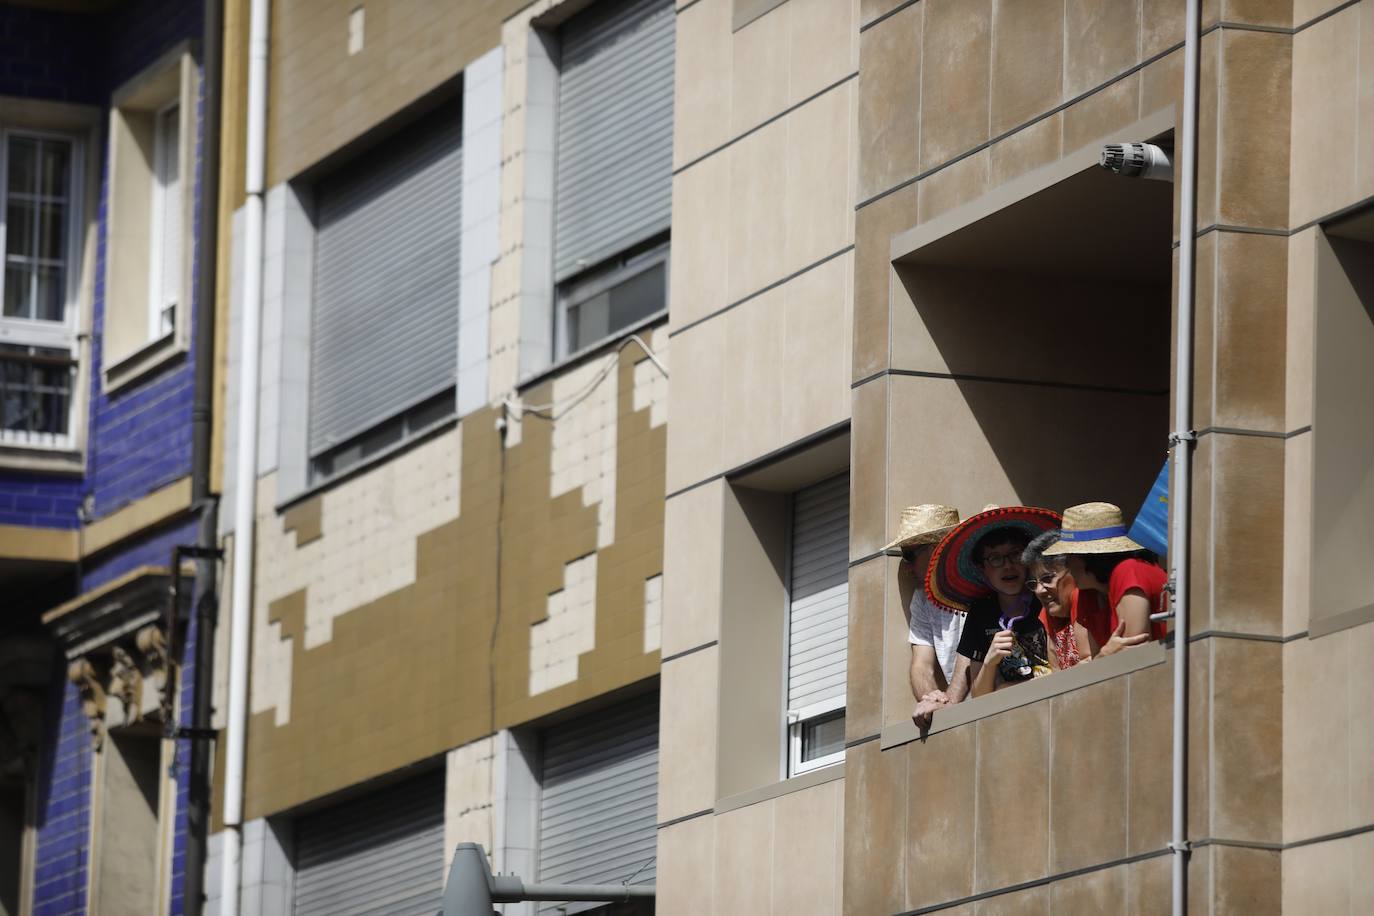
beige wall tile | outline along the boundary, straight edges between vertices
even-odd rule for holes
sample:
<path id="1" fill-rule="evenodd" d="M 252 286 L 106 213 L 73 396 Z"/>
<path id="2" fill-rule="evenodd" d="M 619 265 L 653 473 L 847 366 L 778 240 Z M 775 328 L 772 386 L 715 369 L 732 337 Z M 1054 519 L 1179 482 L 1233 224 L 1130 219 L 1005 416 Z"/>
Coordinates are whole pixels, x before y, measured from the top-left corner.
<path id="1" fill-rule="evenodd" d="M 911 596 L 919 585 L 914 576 L 908 577 L 897 572 L 900 562 L 897 558 L 888 558 L 880 562 L 886 567 L 885 578 L 887 585 L 884 609 L 882 615 L 883 638 L 882 661 L 882 726 L 909 722 L 914 710 L 915 700 L 910 683 L 911 647 L 909 641 L 909 608 Z"/>
<path id="2" fill-rule="evenodd" d="M 666 460 L 666 491 L 670 493 L 717 473 L 721 467 L 722 445 L 722 418 L 719 383 L 724 373 L 725 349 L 724 331 L 727 322 L 714 318 L 675 337 L 672 344 L 677 373 L 669 387 L 669 413 L 673 420 L 668 425 L 668 444 Z"/>
<path id="3" fill-rule="evenodd" d="M 989 175 L 989 188 L 995 187 L 1012 179 L 1058 159 L 1061 155 L 1063 120 L 1062 114 L 1051 115 L 993 145 L 990 150 Z"/>
<path id="4" fill-rule="evenodd" d="M 1292 158 L 1290 224 L 1299 225 L 1344 206 L 1354 199 L 1357 156 L 1333 158 L 1330 154 L 1335 149 L 1356 150 L 1357 70 L 1360 8 L 1352 7 L 1329 17 L 1293 36 L 1292 125 Z"/>
<path id="5" fill-rule="evenodd" d="M 1306 24 L 1311 20 L 1341 5 L 1345 0 L 1293 0 L 1293 8 L 1292 21 L 1295 26 L 1301 26 Z"/>
<path id="6" fill-rule="evenodd" d="M 991 134 L 996 136 L 1057 105 L 1063 98 L 1064 0 L 1003 0 L 994 4 L 992 29 L 994 36 L 991 70 Z"/>
<path id="7" fill-rule="evenodd" d="M 1312 423 L 1313 350 L 1313 336 L 1316 289 L 1315 255 L 1318 229 L 1313 227 L 1288 239 L 1285 364 L 1285 431 L 1292 431 Z"/>
<path id="8" fill-rule="evenodd" d="M 721 594 L 721 546 L 723 481 L 714 481 L 667 500 L 665 507 L 662 654 L 666 657 L 709 642 L 718 637 Z"/>
<path id="9" fill-rule="evenodd" d="M 1120 912 L 1127 896 L 1128 880 L 1128 865 L 1093 872 L 1070 879 L 1057 881 L 1050 885 L 1050 913 L 1080 913 L 1084 914 Z"/>
<path id="10" fill-rule="evenodd" d="M 1181 111 L 1182 101 L 1184 58 L 1181 48 L 1146 66 L 1141 70 L 1140 97 L 1140 114 L 1146 116 L 1171 105 L 1177 106 L 1177 111 Z"/>
<path id="11" fill-rule="evenodd" d="M 790 281 L 783 287 L 783 357 L 780 369 L 782 380 L 782 440 L 793 441 L 847 419 L 850 411 L 853 252 L 829 260 Z"/>
<path id="12" fill-rule="evenodd" d="M 1350 839 L 1351 883 L 1351 898 L 1352 912 L 1374 912 L 1374 889 L 1368 879 L 1368 871 L 1362 864 L 1374 861 L 1374 833 L 1365 833 Z M 1356 863 L 1360 863 L 1361 867 L 1357 869 Z"/>
<path id="13" fill-rule="evenodd" d="M 1281 890 L 1281 870 L 1280 853 L 1276 851 L 1222 846 L 1215 846 L 1212 851 L 1213 886 L 1212 911 L 1218 913 L 1276 914 L 1280 912 Z"/>
<path id="14" fill-rule="evenodd" d="M 1351 658 L 1345 634 L 1335 634 L 1315 640 L 1300 637 L 1282 647 L 1283 683 L 1283 774 L 1282 783 L 1283 841 L 1292 842 L 1319 836 L 1354 826 L 1349 816 L 1350 785 L 1352 781 L 1349 724 L 1354 713 L 1347 690 L 1348 670 Z"/>
<path id="15" fill-rule="evenodd" d="M 975 893 L 995 889 L 1045 876 L 1049 862 L 1050 799 L 1049 794 L 1051 704 L 1038 703 L 977 721 L 977 782 L 979 821 L 975 841 L 976 850 L 974 884 Z M 1015 812 L 1016 830 L 999 829 L 998 812 Z"/>
<path id="16" fill-rule="evenodd" d="M 715 780 L 717 747 L 716 711 L 720 701 L 718 690 L 718 648 L 712 647 L 666 662 L 661 670 L 660 753 L 659 773 L 658 820 L 662 822 L 711 808 L 716 800 Z"/>
<path id="17" fill-rule="evenodd" d="M 1224 224 L 1276 228 L 1288 226 L 1289 120 L 1292 37 L 1283 34 L 1227 29 L 1222 32 L 1223 52 L 1221 57 L 1218 183 L 1218 221 Z M 1253 155 L 1258 150 L 1265 150 L 1264 155 Z"/>
<path id="18" fill-rule="evenodd" d="M 670 274 L 671 322 L 675 328 L 699 319 L 724 307 L 731 299 L 729 292 L 729 270 L 732 259 L 730 235 L 722 230 L 722 215 L 730 212 L 732 199 L 730 188 L 730 153 L 721 153 L 703 160 L 673 177 L 672 256 L 673 268 Z"/>
<path id="19" fill-rule="evenodd" d="M 1283 607 L 1282 632 L 1285 636 L 1305 631 L 1309 626 L 1311 607 L 1312 510 L 1312 437 L 1310 433 L 1303 433 L 1285 442 L 1284 477 L 1283 580 Z"/>
<path id="20" fill-rule="evenodd" d="M 1356 913 L 1361 911 L 1351 907 L 1351 858 L 1352 844 L 1348 840 L 1316 844 L 1285 850 L 1281 858 L 1282 909 L 1287 912 L 1336 913 Z"/>
<path id="21" fill-rule="evenodd" d="M 923 742 L 907 746 L 909 759 L 907 814 L 906 907 L 912 909 L 968 896 L 973 892 L 974 840 L 978 826 L 971 815 L 976 808 L 977 733 L 973 725 L 933 734 Z"/>
<path id="22" fill-rule="evenodd" d="M 860 35 L 860 73 L 858 81 L 858 199 L 862 201 L 916 175 L 919 170 L 919 135 L 920 119 L 923 4 L 915 4 L 904 9 Z"/>
<path id="23" fill-rule="evenodd" d="M 892 236 L 917 224 L 918 186 L 909 185 L 858 210 L 855 217 L 853 337 L 853 377 L 855 381 L 869 377 L 889 365 L 889 297 L 892 291 L 893 273 L 890 260 L 890 244 Z"/>
<path id="24" fill-rule="evenodd" d="M 1286 329 L 1287 243 L 1282 237 L 1219 231 L 1216 241 L 1217 257 L 1215 327 L 1213 331 L 1215 389 L 1212 422 L 1216 426 L 1283 432 L 1285 421 L 1287 327 Z"/>
<path id="25" fill-rule="evenodd" d="M 1358 87 L 1356 191 L 1356 198 L 1361 199 L 1374 195 L 1374 62 L 1374 25 L 1374 11 L 1362 2 L 1360 12 L 1360 28 L 1358 58 L 1360 62 Z"/>
<path id="26" fill-rule="evenodd" d="M 785 120 L 787 127 L 785 210 L 786 241 L 783 274 L 791 273 L 834 253 L 853 242 L 853 182 L 852 153 L 854 149 L 854 85 L 852 81 L 824 94 L 789 114 Z"/>
<path id="27" fill-rule="evenodd" d="M 1051 903 L 1050 886 L 1041 886 L 1022 891 L 1001 895 L 975 902 L 973 911 L 976 916 L 1047 916 L 1051 911 Z"/>
<path id="28" fill-rule="evenodd" d="M 1177 4 L 1169 0 L 1141 0 L 1141 58 L 1147 59 L 1184 40 L 1184 18 Z"/>
<path id="29" fill-rule="evenodd" d="M 755 916 L 772 912 L 772 882 L 768 876 L 772 873 L 775 842 L 773 830 L 773 801 L 768 801 L 735 810 L 714 818 L 716 832 L 715 847 L 715 875 L 714 912 L 726 916 Z"/>
<path id="30" fill-rule="evenodd" d="M 860 22 L 862 26 L 867 26 L 876 19 L 887 14 L 907 0 L 861 0 L 860 11 Z"/>
<path id="31" fill-rule="evenodd" d="M 833 781 L 809 789 L 781 796 L 772 805 L 774 818 L 773 835 L 783 839 L 776 845 L 771 869 L 755 877 L 762 882 L 771 872 L 772 890 L 772 912 L 781 916 L 786 914 L 814 913 L 818 916 L 838 912 L 840 874 L 837 868 L 836 849 L 841 843 L 841 825 L 838 819 L 840 799 L 843 795 L 843 781 Z"/>
<path id="32" fill-rule="evenodd" d="M 1195 428 L 1202 429 L 1212 426 L 1215 395 L 1215 352 L 1217 283 L 1217 251 L 1220 232 L 1210 232 L 1198 239 L 1195 251 L 1194 342 L 1194 378 L 1192 423 Z M 1170 367 L 1176 372 L 1176 363 Z"/>
<path id="33" fill-rule="evenodd" d="M 971 149 L 989 138 L 989 81 L 991 58 L 991 0 L 926 0 L 924 16 L 922 67 L 921 170 L 927 170 Z"/>
<path id="34" fill-rule="evenodd" d="M 731 134 L 736 136 L 781 112 L 788 104 L 788 47 L 790 26 L 791 4 L 786 2 L 754 20 L 734 34 L 732 77 Z"/>
<path id="35" fill-rule="evenodd" d="M 795 105 L 858 70 L 858 0 L 789 0 L 790 13 L 788 105 Z"/>
<path id="36" fill-rule="evenodd" d="M 1050 755 L 1050 807 L 1055 813 L 1050 826 L 1050 873 L 1060 873 L 1127 855 L 1128 795 L 1121 791 L 1121 775 L 1128 773 L 1128 681 L 1120 678 L 1053 698 L 1051 715 L 1054 740 Z M 1061 816 L 1073 812 L 1096 812 L 1092 817 Z"/>
<path id="37" fill-rule="evenodd" d="M 889 913 L 900 911 L 903 905 L 906 862 L 907 756 L 903 749 L 881 752 L 877 741 L 870 741 L 847 750 L 844 795 L 844 865 L 843 892 L 844 912 L 848 914 Z"/>
<path id="38" fill-rule="evenodd" d="M 1071 98 L 1095 87 L 1125 70 L 1136 62 L 1140 24 L 1140 12 L 1137 4 L 1124 5 L 1114 0 L 1067 0 L 1065 14 L 1067 25 L 1065 56 L 1065 95 Z"/>
<path id="39" fill-rule="evenodd" d="M 1280 488 L 1283 477 L 1284 451 L 1282 439 L 1218 434 L 1212 446 L 1211 540 L 1213 553 L 1211 564 L 1212 627 L 1225 631 L 1277 635 L 1282 628 L 1283 546 L 1279 534 L 1283 529 L 1284 502 Z M 1238 544 L 1247 545 L 1242 551 L 1231 547 Z"/>
<path id="40" fill-rule="evenodd" d="M 1351 713 L 1349 720 L 1350 738 L 1350 767 L 1351 777 L 1348 818 L 1355 825 L 1366 825 L 1374 822 L 1374 768 L 1369 763 L 1374 760 L 1374 724 L 1370 720 L 1370 716 L 1356 711 L 1365 708 L 1369 697 L 1374 696 L 1374 678 L 1361 663 L 1374 649 L 1374 624 L 1365 624 L 1343 632 L 1348 640 L 1351 663 L 1347 670 L 1349 674 L 1348 691 Z"/>
<path id="41" fill-rule="evenodd" d="M 1219 129 L 1219 108 L 1220 104 L 1218 83 L 1221 31 L 1213 31 L 1202 37 L 1198 103 L 1197 226 L 1204 227 L 1215 224 L 1217 209 L 1217 172 Z"/>
<path id="42" fill-rule="evenodd" d="M 1125 901 L 1121 911 L 1129 916 L 1167 916 L 1171 911 L 1171 858 L 1167 855 L 1133 863 L 1127 867 L 1127 887 Z"/>
<path id="43" fill-rule="evenodd" d="M 918 188 L 919 199 L 918 208 L 919 221 L 924 222 L 981 196 L 988 189 L 990 154 L 989 150 L 984 149 L 949 165 L 921 181 Z"/>
<path id="44" fill-rule="evenodd" d="M 1293 0 L 1221 0 L 1221 18 L 1228 22 L 1277 26 L 1282 27 L 1291 25 Z"/>
<path id="45" fill-rule="evenodd" d="M 1135 122 L 1138 118 L 1140 93 L 1140 76 L 1137 72 L 1096 92 L 1064 111 L 1064 128 L 1063 147 L 1066 152 L 1072 152 L 1101 139 L 1109 134 Z"/>
<path id="46" fill-rule="evenodd" d="M 1211 745 L 1212 771 L 1210 788 L 1212 799 L 1211 836 L 1267 842 L 1279 842 L 1282 831 L 1282 759 L 1283 703 L 1271 680 L 1247 676 L 1246 672 L 1280 670 L 1283 661 L 1279 644 L 1249 640 L 1217 639 L 1213 641 L 1212 717 L 1214 725 Z"/>
<path id="47" fill-rule="evenodd" d="M 887 542 L 887 509 L 888 403 L 889 381 L 885 378 L 879 378 L 853 390 L 852 397 L 850 557 L 855 558 L 865 556 L 877 550 Z"/>
<path id="48" fill-rule="evenodd" d="M 787 127 L 784 119 L 767 125 L 730 147 L 730 180 L 728 301 L 734 302 L 785 276 L 787 237 Z"/>
<path id="49" fill-rule="evenodd" d="M 846 709 L 846 742 L 877 735 L 883 723 L 884 659 L 887 564 L 881 559 L 875 559 L 850 569 Z"/>
<path id="50" fill-rule="evenodd" d="M 709 814 L 657 830 L 656 878 L 656 914 L 663 916 L 692 916 L 713 910 L 715 848 L 715 817 Z"/>
<path id="51" fill-rule="evenodd" d="M 720 109 L 733 90 L 732 75 L 734 43 L 731 30 L 731 0 L 702 0 L 678 15 L 676 21 L 675 91 L 674 104 L 674 166 L 679 167 L 730 140 L 731 118 Z M 674 259 L 677 259 L 677 233 L 674 231 Z M 674 213 L 679 212 L 675 202 Z"/>
<path id="52" fill-rule="evenodd" d="M 1128 808 L 1128 854 L 1133 855 L 1161 848 L 1169 840 L 1171 824 L 1169 800 L 1172 792 L 1170 767 L 1172 742 L 1172 664 L 1157 666 L 1129 675 L 1128 735 L 1127 739 L 1129 783 L 1126 788 Z"/>
<path id="53" fill-rule="evenodd" d="M 725 326 L 725 366 L 720 382 L 721 408 L 723 429 L 722 456 L 725 468 L 737 466 L 784 445 L 781 435 L 782 397 L 780 368 L 783 350 L 783 316 L 784 296 L 781 288 L 774 288 L 732 309 L 720 317 Z"/>

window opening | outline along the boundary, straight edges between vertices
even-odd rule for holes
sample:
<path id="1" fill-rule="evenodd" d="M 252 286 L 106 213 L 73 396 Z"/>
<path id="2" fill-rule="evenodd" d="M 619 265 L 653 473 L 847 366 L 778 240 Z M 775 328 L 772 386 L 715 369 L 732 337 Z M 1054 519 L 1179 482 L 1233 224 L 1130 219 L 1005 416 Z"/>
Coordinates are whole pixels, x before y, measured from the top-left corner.
<path id="1" fill-rule="evenodd" d="M 664 241 L 647 249 L 615 258 L 602 268 L 587 273 L 564 285 L 559 294 L 559 359 L 576 354 L 621 331 L 666 310 L 669 261 L 669 245 Z"/>
<path id="2" fill-rule="evenodd" d="M 175 102 L 156 113 L 154 131 L 154 173 L 152 182 L 149 296 L 149 338 L 156 340 L 174 331 L 176 307 L 181 294 L 184 250 L 182 184 L 180 174 L 180 106 Z"/>

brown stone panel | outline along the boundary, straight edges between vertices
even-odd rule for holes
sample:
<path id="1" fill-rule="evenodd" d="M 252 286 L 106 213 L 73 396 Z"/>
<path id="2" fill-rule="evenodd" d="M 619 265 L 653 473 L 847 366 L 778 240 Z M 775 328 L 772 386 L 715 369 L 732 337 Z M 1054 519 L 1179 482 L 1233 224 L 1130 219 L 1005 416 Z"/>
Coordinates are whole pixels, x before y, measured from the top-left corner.
<path id="1" fill-rule="evenodd" d="M 1276 635 L 1282 630 L 1283 510 L 1283 441 L 1276 438 L 1217 434 L 1211 448 L 1210 534 L 1214 545 L 1211 560 L 1212 627 L 1218 630 Z"/>
<path id="2" fill-rule="evenodd" d="M 996 4 L 993 13 L 994 36 L 991 77 L 991 131 L 994 136 L 1005 132 L 1052 108 L 1061 101 L 1063 82 L 1064 4 L 1061 0 L 1021 0 L 1017 2 Z"/>
<path id="3" fill-rule="evenodd" d="M 1292 36 L 1266 32 L 1227 29 L 1222 32 L 1221 70 L 1219 78 L 1220 105 L 1217 221 L 1224 224 L 1282 229 L 1288 226 L 1290 156 L 1289 147 L 1292 58 Z"/>
<path id="4" fill-rule="evenodd" d="M 1115 775 L 1126 780 L 1125 792 L 1127 804 L 1127 855 L 1136 855 L 1163 848 L 1170 839 L 1172 726 L 1172 664 L 1155 666 L 1129 675 L 1127 717 L 1127 763 L 1125 772 Z"/>
<path id="5" fill-rule="evenodd" d="M 1209 836 L 1246 841 L 1279 842 L 1282 834 L 1282 734 L 1281 645 L 1251 640 L 1213 639 L 1212 716 L 1214 720 L 1210 785 L 1212 808 Z M 1254 677 L 1256 671 L 1268 672 L 1268 677 Z"/>
<path id="6" fill-rule="evenodd" d="M 989 138 L 989 81 L 991 61 L 991 0 L 925 0 L 923 46 L 921 133 L 921 170 L 928 170 L 968 151 Z"/>
<path id="7" fill-rule="evenodd" d="M 1065 95 L 1072 97 L 1087 91 L 1124 71 L 1137 61 L 1140 13 L 1137 3 L 1123 4 L 1118 0 L 1067 0 L 1065 11 L 1067 33 L 1065 48 Z"/>
<path id="8" fill-rule="evenodd" d="M 935 734 L 919 744 L 909 745 L 906 851 L 906 908 L 914 909 L 969 896 L 973 890 L 974 852 L 976 796 L 977 728 L 968 726 Z"/>
<path id="9" fill-rule="evenodd" d="M 907 748 L 881 751 L 878 741 L 870 741 L 847 750 L 845 763 L 843 912 L 849 916 L 868 916 L 872 914 L 900 912 L 903 908 L 905 872 L 905 848 L 907 797 Z"/>
<path id="10" fill-rule="evenodd" d="M 889 293 L 900 289 L 900 285 L 893 287 L 890 245 L 893 236 L 916 225 L 917 217 L 918 187 L 913 184 L 889 194 L 858 210 L 855 217 L 853 349 L 852 372 L 855 382 L 868 377 L 889 366 Z"/>
<path id="11" fill-rule="evenodd" d="M 1253 849 L 1223 846 L 1212 848 L 1213 895 L 1209 911 L 1220 914 L 1243 913 L 1255 916 L 1281 912 L 1281 873 L 1280 852 L 1273 850 Z"/>
<path id="12" fill-rule="evenodd" d="M 864 200 L 916 175 L 919 170 L 919 132 L 921 89 L 921 35 L 923 4 L 916 4 L 899 11 L 860 36 L 860 69 L 858 89 L 858 199 Z"/>
<path id="13" fill-rule="evenodd" d="M 845 728 L 847 742 L 878 734 L 882 724 L 884 672 L 883 658 L 886 605 L 884 588 L 888 570 L 885 562 L 875 560 L 850 569 L 846 705 Z"/>
<path id="14" fill-rule="evenodd" d="M 1050 757 L 1051 828 L 1050 833 L 1050 873 L 1060 873 L 1124 857 L 1127 846 L 1128 802 L 1121 782 L 1128 776 L 1127 718 L 1128 681 L 1122 677 L 1053 698 L 1051 720 L 1054 737 Z"/>
<path id="15" fill-rule="evenodd" d="M 977 785 L 979 818 L 975 841 L 976 853 L 975 892 L 993 890 L 1045 876 L 1049 858 L 1049 829 L 1050 703 L 1037 703 L 978 721 Z"/>
<path id="16" fill-rule="evenodd" d="M 282 521 L 283 531 L 294 531 L 296 535 L 296 547 L 298 548 L 322 537 L 322 521 L 323 499 L 319 494 L 294 505 L 283 514 Z"/>
<path id="17" fill-rule="evenodd" d="M 269 69 L 268 144 L 269 186 L 290 178 L 367 132 L 432 90 L 457 76 L 470 62 L 499 44 L 501 22 L 527 4 L 525 0 L 502 0 L 480 3 L 459 3 L 448 0 L 402 0 L 365 6 L 364 49 L 353 56 L 347 53 L 347 20 L 356 0 L 295 0 L 273 4 Z"/>

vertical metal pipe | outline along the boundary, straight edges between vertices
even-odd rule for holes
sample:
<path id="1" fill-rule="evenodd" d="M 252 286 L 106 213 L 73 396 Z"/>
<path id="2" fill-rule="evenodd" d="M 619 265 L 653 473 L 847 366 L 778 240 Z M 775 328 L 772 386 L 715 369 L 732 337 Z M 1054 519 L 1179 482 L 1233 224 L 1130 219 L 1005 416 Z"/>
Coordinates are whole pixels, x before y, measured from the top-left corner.
<path id="1" fill-rule="evenodd" d="M 242 330 L 239 381 L 232 599 L 230 626 L 228 711 L 225 760 L 224 847 L 220 911 L 223 916 L 238 916 L 242 860 L 242 826 L 247 715 L 256 484 L 260 326 L 262 287 L 267 80 L 270 0 L 251 0 L 247 100 L 245 205 Z"/>
<path id="2" fill-rule="evenodd" d="M 210 726 L 211 693 L 213 688 L 214 632 L 218 606 L 217 561 L 203 554 L 217 547 L 218 499 L 210 490 L 210 465 L 216 318 L 222 83 L 223 0 L 204 0 L 201 61 L 203 90 L 198 221 L 194 391 L 192 414 L 192 503 L 199 516 L 198 545 L 203 553 L 197 560 L 193 605 L 197 614 L 191 723 L 194 734 L 203 734 Z M 187 813 L 188 826 L 183 907 L 188 916 L 198 916 L 203 909 L 211 792 L 211 746 L 202 736 L 191 741 Z"/>
<path id="3" fill-rule="evenodd" d="M 1183 106 L 1180 169 L 1180 242 L 1178 304 L 1176 328 L 1174 395 L 1175 430 L 1171 435 L 1172 464 L 1170 502 L 1171 511 L 1170 566 L 1172 573 L 1175 646 L 1174 653 L 1173 743 L 1172 752 L 1172 913 L 1176 916 L 1187 913 L 1187 869 L 1189 853 L 1187 834 L 1189 630 L 1189 577 L 1192 449 L 1194 440 L 1191 419 L 1193 392 L 1193 326 L 1196 242 L 1198 109 L 1200 49 L 1200 0 L 1186 0 Z"/>

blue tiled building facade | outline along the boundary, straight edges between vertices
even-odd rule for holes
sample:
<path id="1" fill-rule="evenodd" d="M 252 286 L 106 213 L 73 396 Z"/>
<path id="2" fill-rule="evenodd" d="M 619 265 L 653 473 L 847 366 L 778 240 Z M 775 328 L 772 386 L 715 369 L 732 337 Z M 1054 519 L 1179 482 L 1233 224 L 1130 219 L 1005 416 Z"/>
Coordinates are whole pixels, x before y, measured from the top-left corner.
<path id="1" fill-rule="evenodd" d="M 100 798 L 116 798 L 112 765 L 101 763 L 123 732 L 157 750 L 156 835 L 132 843 L 155 851 L 160 864 L 149 880 L 150 912 L 183 913 L 190 742 L 158 738 L 166 726 L 147 687 L 131 704 L 114 702 L 122 658 L 133 652 L 145 684 L 161 673 L 156 642 L 145 648 L 144 631 L 164 625 L 158 611 L 174 546 L 195 543 L 197 522 L 189 502 L 192 449 L 198 221 L 202 156 L 201 3 L 184 0 L 130 0 L 93 6 L 89 14 L 32 6 L 0 6 L 0 126 L 7 136 L 6 287 L 5 323 L 0 324 L 0 596 L 0 666 L 21 655 L 28 671 L 42 670 L 42 683 L 1 679 L 0 689 L 27 697 L 30 719 L 3 723 L 21 737 L 0 768 L 7 814 L 0 829 L 16 831 L 21 860 L 0 862 L 0 911 L 58 914 L 115 911 L 92 898 L 102 837 Z M 165 83 L 172 95 L 137 114 L 152 140 L 147 163 L 116 163 L 119 133 L 114 110 L 125 104 L 142 106 Z M 111 285 L 115 269 L 143 282 L 156 324 L 163 301 L 165 327 L 147 330 L 148 343 L 113 352 L 112 339 L 145 333 L 143 301 L 130 309 Z M 62 336 L 38 321 L 53 270 L 66 271 L 68 352 L 46 343 Z M 55 268 L 41 238 L 30 251 L 19 234 L 29 212 L 41 236 L 58 210 L 73 222 L 62 265 Z M 146 252 L 179 251 L 184 272 L 148 270 L 115 245 L 117 238 L 151 232 Z M 183 663 L 174 678 L 177 720 L 189 723 L 193 686 L 194 624 L 174 648 Z M 88 124 L 75 143 L 51 165 L 42 144 L 53 124 Z M 114 206 L 117 188 L 140 187 L 152 187 L 150 203 Z M 43 170 L 31 188 L 26 184 L 27 138 L 33 138 Z M 86 181 L 58 187 L 64 169 L 85 166 Z M 135 233 L 119 223 L 137 210 L 143 222 Z M 148 173 L 131 178 L 118 170 L 138 167 Z M 114 362 L 134 367 L 116 378 Z"/>

